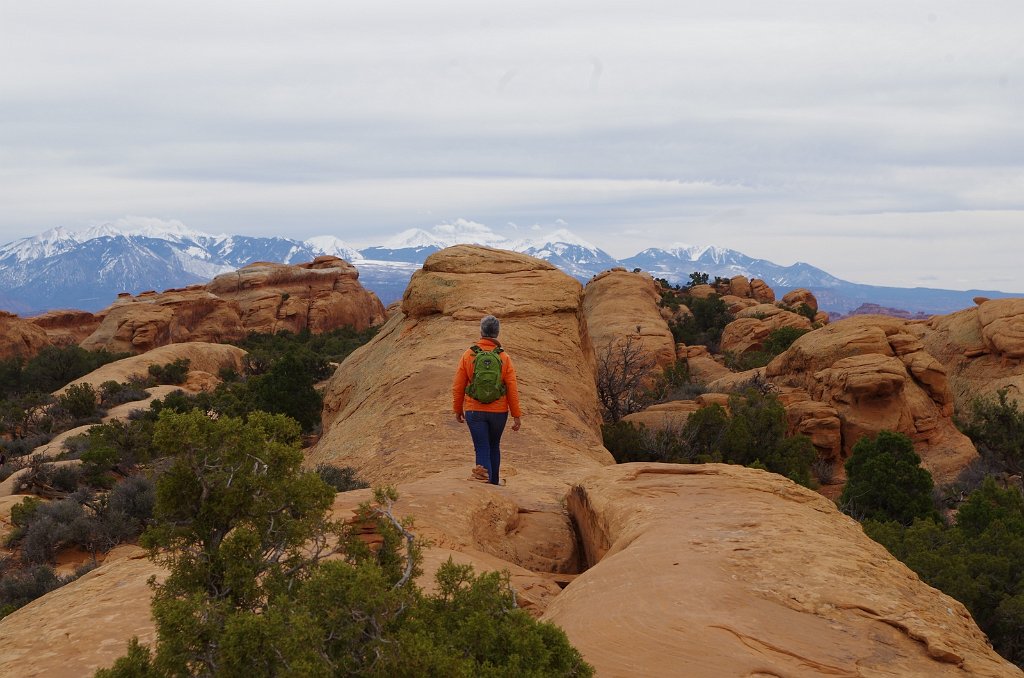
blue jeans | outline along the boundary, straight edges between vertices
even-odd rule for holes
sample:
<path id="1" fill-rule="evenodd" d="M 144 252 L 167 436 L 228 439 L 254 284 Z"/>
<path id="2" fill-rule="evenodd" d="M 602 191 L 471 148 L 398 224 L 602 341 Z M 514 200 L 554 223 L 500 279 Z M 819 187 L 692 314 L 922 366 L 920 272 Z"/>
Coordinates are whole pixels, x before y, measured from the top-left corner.
<path id="1" fill-rule="evenodd" d="M 475 450 L 476 464 L 487 468 L 490 484 L 499 484 L 500 448 L 500 440 L 508 418 L 508 413 L 487 412 L 467 410 L 465 414 L 465 420 L 470 431 Z"/>

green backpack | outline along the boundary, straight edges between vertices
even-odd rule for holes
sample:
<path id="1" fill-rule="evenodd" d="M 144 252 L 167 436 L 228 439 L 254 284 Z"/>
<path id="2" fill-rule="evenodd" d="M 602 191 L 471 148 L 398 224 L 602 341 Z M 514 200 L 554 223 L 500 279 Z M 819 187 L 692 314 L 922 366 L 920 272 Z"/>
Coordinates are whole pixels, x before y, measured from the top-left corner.
<path id="1" fill-rule="evenodd" d="M 500 346 L 491 351 L 485 351 L 478 346 L 474 345 L 470 348 L 475 353 L 473 377 L 471 382 L 466 389 L 466 393 L 471 397 L 481 403 L 490 403 L 496 401 L 506 393 L 506 388 L 502 378 L 502 362 L 499 354 L 504 351 Z"/>

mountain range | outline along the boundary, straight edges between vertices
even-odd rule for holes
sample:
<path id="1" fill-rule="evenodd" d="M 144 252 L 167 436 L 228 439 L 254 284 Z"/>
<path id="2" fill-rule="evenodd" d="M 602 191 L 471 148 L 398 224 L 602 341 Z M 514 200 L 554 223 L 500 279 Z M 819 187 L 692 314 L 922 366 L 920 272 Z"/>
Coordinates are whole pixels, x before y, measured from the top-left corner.
<path id="1" fill-rule="evenodd" d="M 674 283 L 685 283 L 695 270 L 722 277 L 742 276 L 764 279 L 779 296 L 794 288 L 808 288 L 817 296 L 820 308 L 833 313 L 848 313 L 866 303 L 924 313 L 946 313 L 971 306 L 974 296 L 1000 297 L 1018 296 L 998 291 L 884 287 L 847 282 L 805 262 L 784 266 L 719 247 L 678 245 L 646 249 L 627 259 L 618 259 L 564 229 L 536 238 L 511 240 L 481 225 L 462 220 L 430 230 L 408 229 L 376 245 L 356 249 L 333 235 L 303 239 L 203 233 L 175 221 L 143 220 L 100 225 L 81 230 L 57 228 L 0 246 L 0 308 L 25 315 L 57 308 L 75 308 L 94 311 L 108 306 L 118 293 L 158 290 L 198 283 L 256 261 L 293 263 L 331 254 L 352 262 L 360 271 L 360 281 L 386 304 L 400 298 L 413 272 L 434 252 L 457 243 L 475 243 L 517 251 L 543 259 L 584 283 L 598 273 L 613 267 L 638 268 Z"/>

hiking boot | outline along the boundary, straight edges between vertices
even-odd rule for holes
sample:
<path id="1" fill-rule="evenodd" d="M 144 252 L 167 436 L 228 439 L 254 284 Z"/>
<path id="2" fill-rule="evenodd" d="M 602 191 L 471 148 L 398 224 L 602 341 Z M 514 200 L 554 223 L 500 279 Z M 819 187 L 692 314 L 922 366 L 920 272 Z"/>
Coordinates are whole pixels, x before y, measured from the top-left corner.
<path id="1" fill-rule="evenodd" d="M 472 471 L 472 479 L 487 482 L 489 481 L 489 473 L 487 469 L 481 465 L 476 465 Z"/>

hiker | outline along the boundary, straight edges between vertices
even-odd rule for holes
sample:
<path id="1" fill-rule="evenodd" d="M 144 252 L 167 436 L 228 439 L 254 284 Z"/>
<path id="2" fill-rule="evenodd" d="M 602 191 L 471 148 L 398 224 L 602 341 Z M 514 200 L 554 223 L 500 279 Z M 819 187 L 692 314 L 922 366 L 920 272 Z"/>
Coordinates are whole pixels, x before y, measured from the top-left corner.
<path id="1" fill-rule="evenodd" d="M 519 431 L 521 424 L 521 414 L 515 371 L 510 358 L 498 340 L 500 322 L 492 315 L 487 315 L 480 322 L 481 338 L 463 354 L 456 370 L 453 385 L 453 408 L 456 420 L 468 426 L 475 450 L 476 465 L 472 477 L 495 485 L 499 484 L 500 440 L 510 412 L 513 418 L 512 431 Z"/>

